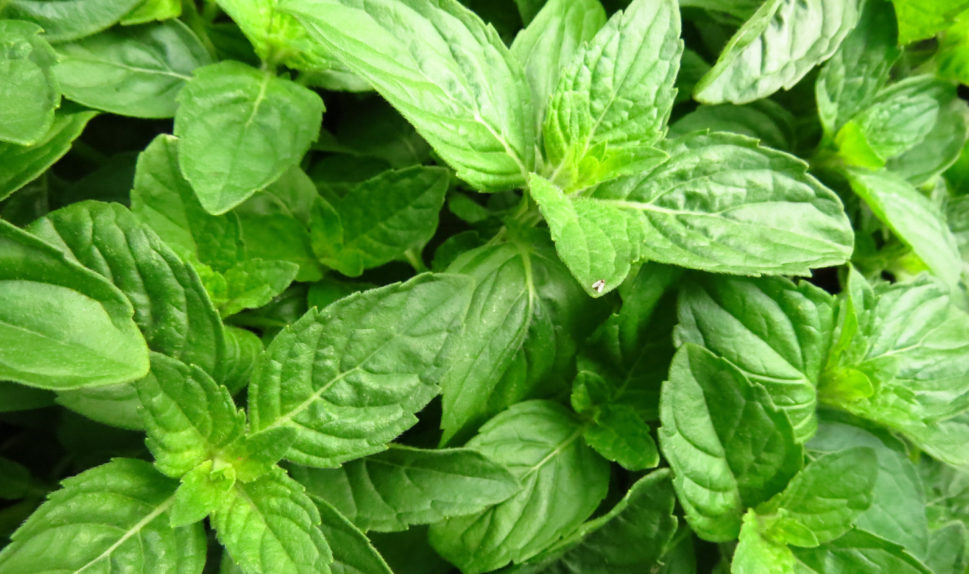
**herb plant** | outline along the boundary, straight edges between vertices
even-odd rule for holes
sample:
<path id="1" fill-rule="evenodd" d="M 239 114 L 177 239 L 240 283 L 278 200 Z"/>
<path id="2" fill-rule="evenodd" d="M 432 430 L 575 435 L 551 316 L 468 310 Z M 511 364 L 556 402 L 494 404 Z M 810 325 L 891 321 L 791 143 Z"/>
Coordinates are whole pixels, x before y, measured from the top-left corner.
<path id="1" fill-rule="evenodd" d="M 965 573 L 969 567 L 969 111 L 959 92 L 969 81 L 969 1 L 965 0 L 209 0 L 0 0 L 0 500 L 0 573 L 483 573 Z"/>

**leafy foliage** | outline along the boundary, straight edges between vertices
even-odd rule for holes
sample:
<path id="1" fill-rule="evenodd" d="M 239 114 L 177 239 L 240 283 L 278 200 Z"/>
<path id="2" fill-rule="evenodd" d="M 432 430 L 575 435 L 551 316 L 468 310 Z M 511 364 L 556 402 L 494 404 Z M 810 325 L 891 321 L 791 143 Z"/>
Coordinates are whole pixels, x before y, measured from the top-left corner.
<path id="1" fill-rule="evenodd" d="M 969 566 L 969 314 L 969 1 L 951 0 L 0 0 L 0 434 L 0 573 L 478 574 L 732 573 L 737 574 L 963 574 Z"/>

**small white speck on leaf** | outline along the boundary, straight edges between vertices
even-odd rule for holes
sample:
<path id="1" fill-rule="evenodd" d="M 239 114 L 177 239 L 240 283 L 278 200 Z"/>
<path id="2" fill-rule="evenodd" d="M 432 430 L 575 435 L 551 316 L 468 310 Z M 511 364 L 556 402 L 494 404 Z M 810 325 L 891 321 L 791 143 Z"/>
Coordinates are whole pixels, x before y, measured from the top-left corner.
<path id="1" fill-rule="evenodd" d="M 602 293 L 606 285 L 605 279 L 600 279 L 593 283 L 591 287 L 593 291 L 598 294 Z"/>

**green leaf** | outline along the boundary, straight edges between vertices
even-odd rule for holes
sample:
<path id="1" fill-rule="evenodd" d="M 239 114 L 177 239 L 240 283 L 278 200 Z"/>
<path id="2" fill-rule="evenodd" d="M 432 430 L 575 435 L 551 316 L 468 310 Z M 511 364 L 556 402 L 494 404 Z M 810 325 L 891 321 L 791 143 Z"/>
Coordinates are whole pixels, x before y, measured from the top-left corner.
<path id="1" fill-rule="evenodd" d="M 313 246 L 322 263 L 350 277 L 358 277 L 366 269 L 379 266 L 401 257 L 410 249 L 421 250 L 437 229 L 437 218 L 443 204 L 450 178 L 448 170 L 436 167 L 415 166 L 410 168 L 385 172 L 356 186 L 336 204 L 320 211 L 320 217 L 327 218 L 337 217 L 337 221 L 314 222 Z"/>
<path id="2" fill-rule="evenodd" d="M 826 453 L 856 446 L 865 446 L 873 449 L 877 457 L 878 470 L 871 496 L 871 506 L 856 518 L 855 524 L 859 528 L 905 547 L 908 551 L 917 556 L 925 556 L 928 546 L 929 528 L 926 516 L 926 501 L 916 468 L 908 457 L 902 443 L 891 437 L 867 431 L 859 427 L 829 419 L 822 422 L 818 432 L 808 444 L 809 450 Z"/>
<path id="3" fill-rule="evenodd" d="M 60 92 L 52 71 L 57 56 L 46 40 L 42 37 L 43 29 L 32 23 L 13 20 L 0 20 L 0 36 L 2 40 L 0 58 L 0 101 L 4 102 L 0 112 L 0 140 L 20 145 L 33 145 L 45 136 L 54 122 L 55 110 L 60 104 Z"/>
<path id="4" fill-rule="evenodd" d="M 852 188 L 866 203 L 875 215 L 904 242 L 911 247 L 917 256 L 945 283 L 955 289 L 961 278 L 960 262 L 961 258 L 956 240 L 952 234 L 940 209 L 907 182 L 889 172 L 867 172 L 855 170 L 848 173 Z"/>
<path id="5" fill-rule="evenodd" d="M 23 146 L 15 144 L 0 142 L 0 200 L 4 199 L 42 174 L 71 149 L 71 144 L 81 133 L 88 122 L 97 115 L 96 111 L 57 113 L 52 125 L 45 135 L 32 146 Z"/>
<path id="6" fill-rule="evenodd" d="M 217 379 L 221 379 L 225 350 L 222 324 L 198 277 L 190 266 L 182 261 L 148 228 L 120 204 L 86 201 L 75 203 L 50 213 L 29 226 L 28 230 L 41 239 L 61 249 L 68 258 L 103 276 L 124 293 L 135 310 L 134 319 L 151 349 L 188 363 L 197 365 Z"/>
<path id="7" fill-rule="evenodd" d="M 46 38 L 52 42 L 60 42 L 72 40 L 91 35 L 111 27 L 136 6 L 141 0 L 9 0 L 0 9 L 0 17 L 33 22 L 44 28 Z"/>
<path id="8" fill-rule="evenodd" d="M 657 566 L 666 553 L 676 531 L 677 519 L 673 513 L 675 498 L 668 470 L 660 470 L 649 474 L 636 481 L 608 513 L 584 524 L 550 550 L 530 562 L 537 563 L 534 567 L 525 566 L 513 572 L 553 574 L 607 574 L 619 571 L 631 572 L 646 571 Z"/>
<path id="9" fill-rule="evenodd" d="M 194 69 L 211 63 L 211 58 L 199 39 L 188 27 L 177 20 L 130 28 L 116 28 L 76 42 L 57 45 L 59 60 L 54 70 L 58 82 L 66 97 L 90 107 L 121 115 L 145 118 L 167 118 L 175 115 L 177 94 L 191 78 Z"/>
<path id="10" fill-rule="evenodd" d="M 780 89 L 790 89 L 813 68 L 833 55 L 847 35 L 858 23 L 863 2 L 859 0 L 767 0 L 734 35 L 723 50 L 716 64 L 696 86 L 695 98 L 702 103 L 745 103 L 769 96 Z"/>
<path id="11" fill-rule="evenodd" d="M 10 412 L 35 409 L 53 405 L 54 394 L 49 391 L 29 387 L 11 382 L 4 381 L 0 383 L 0 412 Z"/>
<path id="12" fill-rule="evenodd" d="M 744 373 L 750 381 L 758 383 L 766 389 L 772 400 L 790 419 L 798 442 L 804 442 L 813 434 L 817 426 L 815 412 L 817 405 L 816 389 L 831 343 L 836 318 L 835 299 L 822 290 L 806 282 L 795 284 L 784 278 L 752 279 L 697 275 L 682 287 L 678 301 L 679 324 L 675 333 L 678 341 L 698 344 L 730 362 Z"/>
<path id="13" fill-rule="evenodd" d="M 663 386 L 660 408 L 661 427 L 659 433 L 661 449 L 674 472 L 674 486 L 690 525 L 700 538 L 712 541 L 728 541 L 737 538 L 745 509 L 756 505 L 780 491 L 801 466 L 801 448 L 795 444 L 793 430 L 786 416 L 774 406 L 767 392 L 759 385 L 752 383 L 731 364 L 700 347 L 687 342 L 674 356 L 669 379 Z"/>
<path id="14" fill-rule="evenodd" d="M 608 163 L 613 156 L 652 145 L 663 137 L 675 94 L 673 86 L 682 49 L 678 6 L 671 0 L 634 0 L 624 12 L 615 13 L 589 44 L 584 45 L 564 71 L 550 99 L 544 125 L 544 143 L 553 181 L 562 182 L 570 189 L 584 187 L 586 181 L 608 179 L 608 173 L 616 170 Z M 601 170 L 603 175 L 589 176 Z"/>
<path id="15" fill-rule="evenodd" d="M 431 526 L 429 539 L 436 551 L 468 574 L 472 574 L 493 570 L 512 561 L 521 562 L 537 554 L 575 528 L 592 513 L 606 494 L 609 478 L 609 464 L 584 445 L 580 437 L 583 430 L 564 407 L 548 401 L 526 401 L 515 405 L 489 421 L 467 445 L 508 468 L 523 486 L 518 494 L 478 514 L 450 519 Z M 555 504 L 551 501 L 562 492 L 570 493 L 569 504 Z"/>
<path id="16" fill-rule="evenodd" d="M 181 483 L 175 493 L 175 501 L 170 514 L 170 524 L 174 527 L 192 524 L 202 520 L 211 513 L 221 507 L 235 484 L 235 475 L 230 467 L 213 470 L 213 461 L 207 460 L 181 477 Z"/>
<path id="17" fill-rule="evenodd" d="M 245 429 L 245 416 L 237 410 L 227 389 L 216 383 L 201 369 L 158 354 L 153 354 L 150 375 L 136 384 L 148 435 L 146 442 L 154 457 L 156 466 L 162 473 L 177 479 L 205 461 L 217 456 L 220 450 L 241 436 Z"/>
<path id="18" fill-rule="evenodd" d="M 138 412 L 140 405 L 135 385 L 131 383 L 125 383 L 106 386 L 80 388 L 71 390 L 59 390 L 55 400 L 57 404 L 82 415 L 87 418 L 109 426 L 130 430 L 140 431 L 144 430 L 144 423 Z"/>
<path id="19" fill-rule="evenodd" d="M 739 536 L 739 542 L 734 552 L 730 569 L 731 574 L 797 574 L 799 569 L 794 556 L 790 549 L 785 545 L 765 539 L 761 534 L 762 527 L 760 523 L 762 519 L 752 509 L 747 511 L 743 518 L 743 522 Z"/>
<path id="20" fill-rule="evenodd" d="M 154 21 L 162 21 L 177 18 L 182 14 L 182 6 L 180 0 L 142 0 L 139 4 L 120 21 L 121 25 L 126 26 L 148 23 Z"/>
<path id="21" fill-rule="evenodd" d="M 321 529 L 325 538 L 332 547 L 333 557 L 333 562 L 330 566 L 330 571 L 334 574 L 394 574 L 390 568 L 365 535 L 351 522 L 326 502 L 317 499 L 316 503 L 322 519 Z"/>
<path id="22" fill-rule="evenodd" d="M 969 557 L 967 553 L 966 542 L 969 537 L 965 524 L 961 522 L 950 522 L 945 526 L 933 531 L 929 549 L 926 555 L 925 563 L 934 574 L 963 574 L 969 565 Z"/>
<path id="23" fill-rule="evenodd" d="M 852 530 L 843 536 L 827 544 L 815 549 L 796 549 L 795 554 L 798 560 L 818 574 L 852 574 L 860 572 L 888 572 L 902 574 L 932 574 L 929 569 L 899 546 L 884 540 L 872 534 L 859 530 Z"/>
<path id="24" fill-rule="evenodd" d="M 795 135 L 794 130 L 795 118 L 787 109 L 769 100 L 761 100 L 747 105 L 739 106 L 729 104 L 715 105 L 702 105 L 680 118 L 670 126 L 669 137 L 680 137 L 696 131 L 707 130 L 714 132 L 731 132 L 757 139 L 766 147 L 782 150 L 790 150 L 794 148 Z"/>
<path id="25" fill-rule="evenodd" d="M 571 365 L 576 349 L 596 315 L 596 307 L 584 296 L 551 250 L 546 236 L 540 234 L 518 238 L 514 242 L 480 247 L 462 254 L 448 267 L 447 272 L 469 276 L 475 284 L 467 314 L 464 318 L 465 330 L 457 339 L 452 362 L 442 382 L 442 444 L 464 439 L 481 423 L 518 401 L 562 391 L 561 382 L 571 376 Z"/>
<path id="26" fill-rule="evenodd" d="M 12 536 L 12 541 L 0 554 L 0 569 L 6 574 L 35 574 L 41 572 L 106 572 L 120 567 L 126 572 L 147 574 L 161 572 L 192 574 L 201 572 L 205 561 L 206 545 L 204 532 L 201 525 L 173 529 L 169 524 L 168 515 L 174 503 L 175 482 L 160 475 L 147 462 L 130 459 L 116 459 L 66 480 L 62 488 L 51 495 Z"/>
<path id="27" fill-rule="evenodd" d="M 312 37 L 355 73 L 365 79 L 407 119 L 449 165 L 474 188 L 484 191 L 498 191 L 522 186 L 535 163 L 535 115 L 530 90 L 523 70 L 492 28 L 485 25 L 478 16 L 453 0 L 380 0 L 363 4 L 352 0 L 284 0 L 282 9 L 293 14 L 304 24 Z"/>
<path id="28" fill-rule="evenodd" d="M 525 29 L 518 33 L 511 47 L 511 53 L 522 65 L 531 88 L 536 108 L 536 125 L 541 126 L 544 119 L 546 105 L 558 82 L 562 69 L 572 61 L 575 54 L 584 43 L 589 42 L 606 22 L 606 15 L 600 3 L 595 0 L 549 0 Z"/>
<path id="29" fill-rule="evenodd" d="M 877 475 L 877 459 L 873 448 L 865 446 L 851 448 L 824 455 L 809 463 L 792 479 L 784 491 L 756 509 L 765 524 L 761 527 L 765 537 L 778 543 L 810 548 L 835 540 L 850 530 L 857 518 L 872 505 L 872 493 Z"/>
<path id="30" fill-rule="evenodd" d="M 507 499 L 518 491 L 518 482 L 507 470 L 474 450 L 466 449 L 423 450 L 409 447 L 391 445 L 390 449 L 381 453 L 346 463 L 340 469 L 311 469 L 303 467 L 292 467 L 293 477 L 305 486 L 313 499 L 331 505 L 362 530 L 391 531 L 404 530 L 415 524 L 429 524 L 453 517 L 476 513 Z"/>
<path id="31" fill-rule="evenodd" d="M 587 444 L 604 457 L 619 464 L 629 470 L 637 471 L 654 467 L 659 464 L 659 453 L 650 432 L 650 428 L 642 419 L 634 407 L 627 405 L 606 405 L 596 413 L 593 420 L 595 424 L 587 429 L 583 436 Z"/>
<path id="32" fill-rule="evenodd" d="M 955 18 L 947 30 L 941 35 L 939 50 L 936 56 L 938 63 L 939 75 L 946 79 L 969 85 L 969 9 Z"/>
<path id="33" fill-rule="evenodd" d="M 270 184 L 299 161 L 317 136 L 324 107 L 319 95 L 295 83 L 235 62 L 226 61 L 196 70 L 195 77 L 187 83 L 177 97 L 178 107 L 175 116 L 174 134 L 178 137 L 178 158 L 181 171 L 194 189 L 203 207 L 212 214 L 221 214 L 240 204 L 258 190 Z"/>
<path id="34" fill-rule="evenodd" d="M 901 54 L 897 44 L 897 28 L 894 12 L 886 0 L 868 0 L 863 10 L 858 24 L 845 38 L 838 49 L 821 69 L 815 84 L 815 93 L 819 115 L 826 135 L 835 135 L 845 124 L 868 105 L 887 82 L 891 68 Z"/>
<path id="35" fill-rule="evenodd" d="M 331 550 L 319 527 L 321 520 L 318 510 L 299 484 L 288 477 L 281 468 L 251 483 L 236 482 L 231 492 L 231 497 L 225 500 L 221 508 L 211 515 L 210 520 L 219 540 L 245 574 L 266 574 L 283 571 L 298 574 L 329 574 L 332 560 Z"/>
<path id="36" fill-rule="evenodd" d="M 757 146 L 756 141 L 739 135 L 696 133 L 664 143 L 669 161 L 640 174 L 618 178 L 597 186 L 589 195 L 566 196 L 546 183 L 533 185 L 532 192 L 550 226 L 560 256 L 585 289 L 594 294 L 614 288 L 635 261 L 645 259 L 710 271 L 743 274 L 807 274 L 810 268 L 844 263 L 852 251 L 853 237 L 841 203 L 834 193 L 806 174 L 806 165 L 792 156 Z"/>
<path id="37" fill-rule="evenodd" d="M 929 38 L 946 28 L 959 13 L 969 8 L 969 0 L 935 0 L 931 2 L 923 2 L 919 0 L 892 0 L 898 17 L 899 35 L 900 44 L 908 44 L 914 41 Z"/>
<path id="38" fill-rule="evenodd" d="M 267 304 L 276 296 L 283 292 L 297 276 L 299 269 L 298 264 L 288 261 L 270 261 L 254 258 L 243 260 L 225 271 L 224 276 L 226 287 L 224 294 L 217 302 L 220 314 L 224 317 L 230 316 L 248 308 L 258 308 Z"/>
<path id="39" fill-rule="evenodd" d="M 963 100 L 953 99 L 941 108 L 934 126 L 921 143 L 903 154 L 888 161 L 887 166 L 889 170 L 905 178 L 915 185 L 921 185 L 929 182 L 956 162 L 969 135 L 969 109 Z"/>
<path id="40" fill-rule="evenodd" d="M 39 387 L 59 390 L 127 382 L 144 376 L 148 370 L 148 348 L 132 317 L 133 309 L 125 295 L 99 275 L 80 266 L 56 248 L 6 222 L 0 221 L 0 346 L 6 350 L 0 361 L 0 378 Z"/>
<path id="41" fill-rule="evenodd" d="M 280 0 L 217 0 L 217 4 L 229 15 L 252 45 L 260 59 L 273 65 L 281 63 L 298 70 L 306 70 L 325 71 L 337 65 L 326 51 L 313 42 L 305 30 L 293 16 L 279 10 Z"/>
<path id="42" fill-rule="evenodd" d="M 238 217 L 234 212 L 215 217 L 204 210 L 187 181 L 181 175 L 178 166 L 177 139 L 172 136 L 163 134 L 155 138 L 139 156 L 131 197 L 131 211 L 153 229 L 183 260 L 202 263 L 222 272 L 244 258 L 245 249 L 242 242 L 242 228 Z"/>
<path id="43" fill-rule="evenodd" d="M 31 473 L 28 469 L 19 463 L 4 457 L 0 457 L 0 499 L 11 500 L 15 500 L 23 498 L 29 494 L 36 495 L 35 491 L 36 487 L 32 483 Z"/>
<path id="44" fill-rule="evenodd" d="M 919 144 L 932 130 L 944 105 L 953 100 L 954 87 L 931 76 L 917 76 L 908 78 L 880 91 L 870 102 L 869 106 L 857 114 L 845 126 L 855 124 L 872 151 L 884 161 L 900 155 Z"/>
<path id="45" fill-rule="evenodd" d="M 251 331 L 229 325 L 224 328 L 226 346 L 224 376 L 223 384 L 234 394 L 246 386 L 249 382 L 251 373 L 258 358 L 262 353 L 264 349 L 262 342 L 256 334 Z"/>
<path id="46" fill-rule="evenodd" d="M 296 429 L 296 439 L 285 458 L 309 466 L 326 467 L 384 450 L 387 443 L 416 422 L 415 414 L 436 395 L 452 337 L 467 309 L 468 281 L 458 276 L 425 274 L 401 284 L 393 284 L 345 298 L 321 310 L 312 309 L 274 339 L 257 365 L 250 388 L 249 407 L 254 432 L 286 426 Z"/>

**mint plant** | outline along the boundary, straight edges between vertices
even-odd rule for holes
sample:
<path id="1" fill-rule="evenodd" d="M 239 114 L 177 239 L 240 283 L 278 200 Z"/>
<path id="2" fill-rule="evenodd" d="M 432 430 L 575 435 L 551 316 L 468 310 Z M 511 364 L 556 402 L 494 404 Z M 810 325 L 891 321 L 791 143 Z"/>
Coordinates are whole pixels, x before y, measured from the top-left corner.
<path id="1" fill-rule="evenodd" d="M 969 570 L 969 109 L 964 97 L 969 78 L 969 2 L 900 0 L 501 0 L 187 0 L 61 1 L 0 1 L 0 500 L 0 572 L 262 573 L 809 573 L 868 572 L 955 574 Z"/>

